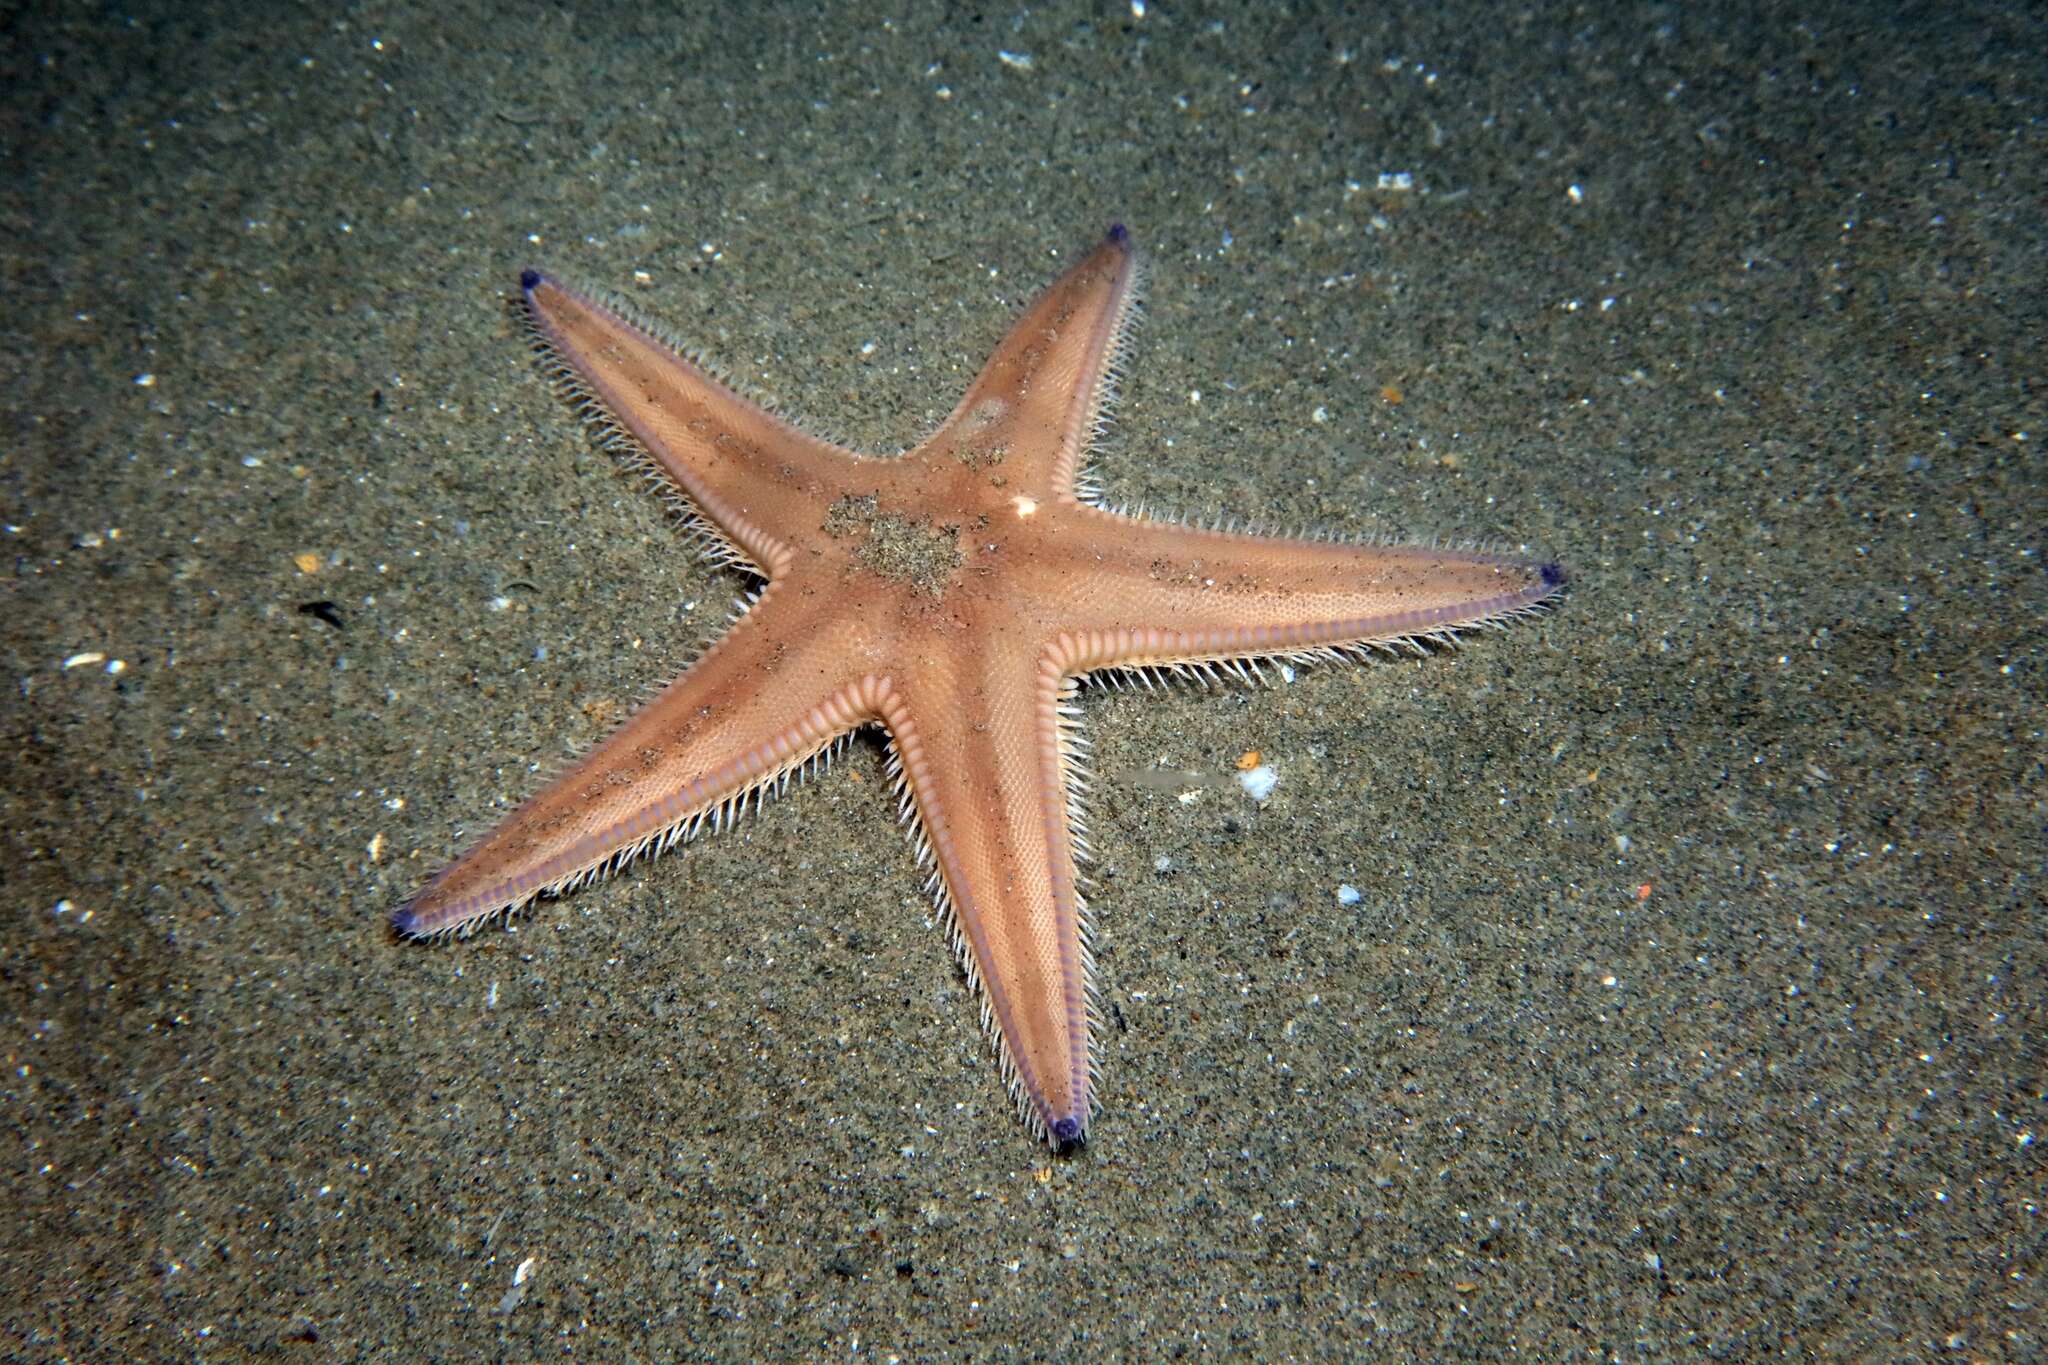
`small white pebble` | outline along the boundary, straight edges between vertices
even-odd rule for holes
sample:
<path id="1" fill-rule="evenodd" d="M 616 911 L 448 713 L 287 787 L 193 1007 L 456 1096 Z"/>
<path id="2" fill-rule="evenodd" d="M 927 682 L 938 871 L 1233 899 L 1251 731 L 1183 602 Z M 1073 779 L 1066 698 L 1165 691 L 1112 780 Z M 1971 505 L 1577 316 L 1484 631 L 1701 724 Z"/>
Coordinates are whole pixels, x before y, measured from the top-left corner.
<path id="1" fill-rule="evenodd" d="M 1340 884 L 1336 893 L 1337 902 L 1341 905 L 1356 905 L 1362 898 L 1361 892 L 1356 887 L 1349 884 Z"/>
<path id="2" fill-rule="evenodd" d="M 497 1305 L 497 1311 L 501 1314 L 509 1314 L 521 1304 L 527 1292 L 525 1278 L 534 1262 L 530 1258 L 517 1269 L 512 1284 L 501 1297 Z"/>
<path id="3" fill-rule="evenodd" d="M 1255 801 L 1263 802 L 1271 796 L 1279 779 L 1278 771 L 1270 765 L 1262 764 L 1237 775 L 1239 783 L 1246 793 Z"/>

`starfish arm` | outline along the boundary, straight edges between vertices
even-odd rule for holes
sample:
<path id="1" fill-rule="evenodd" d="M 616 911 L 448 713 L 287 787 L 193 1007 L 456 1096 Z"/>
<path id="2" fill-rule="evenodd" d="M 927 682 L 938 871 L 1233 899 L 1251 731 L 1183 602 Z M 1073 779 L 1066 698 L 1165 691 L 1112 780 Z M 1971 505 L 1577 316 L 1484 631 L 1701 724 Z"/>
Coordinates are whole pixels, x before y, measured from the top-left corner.
<path id="1" fill-rule="evenodd" d="M 1068 572 L 1085 577 L 1095 590 L 1066 606 L 1060 617 L 1065 665 L 1070 671 L 1188 665 L 1261 657 L 1311 658 L 1450 636 L 1463 628 L 1493 624 L 1530 612 L 1563 590 L 1564 573 L 1556 563 L 1426 546 L 1393 546 L 1260 537 L 1151 522 L 1081 507 L 1075 514 L 1099 525 Z"/>
<path id="2" fill-rule="evenodd" d="M 709 373 L 673 338 L 549 277 L 530 270 L 522 276 L 522 292 L 533 340 L 563 387 L 625 458 L 683 501 L 682 510 L 697 517 L 730 558 L 745 561 L 772 578 L 786 562 L 792 541 L 817 528 L 860 456 L 801 431 Z"/>
<path id="3" fill-rule="evenodd" d="M 916 454 L 957 459 L 970 464 L 999 464 L 1006 484 L 1037 499 L 1075 495 L 1083 459 L 1113 400 L 1142 272 L 1140 259 L 1121 225 L 1034 301 L 1012 327 L 940 430 L 920 447 Z"/>
<path id="4" fill-rule="evenodd" d="M 920 858 L 932 866 L 931 886 L 966 974 L 982 998 L 982 1021 L 997 1051 L 1006 1083 L 1027 1125 L 1058 1148 L 1083 1142 L 1090 1111 L 1092 962 L 1076 866 L 1075 830 L 1070 805 L 1079 795 L 1067 705 L 1072 687 L 1042 650 L 1028 654 L 1021 646 L 978 655 L 965 651 L 907 684 L 883 716 L 894 744 L 907 815 L 915 821 Z"/>
<path id="5" fill-rule="evenodd" d="M 825 607 L 778 602 L 784 590 L 771 587 L 722 640 L 614 732 L 523 804 L 433 879 L 392 920 L 407 937 L 430 937 L 466 932 L 497 914 L 514 911 L 539 894 L 558 894 L 608 874 L 643 852 L 658 852 L 708 826 L 718 828 L 806 767 L 845 733 L 878 717 L 887 684 L 851 670 L 848 626 L 827 621 Z"/>

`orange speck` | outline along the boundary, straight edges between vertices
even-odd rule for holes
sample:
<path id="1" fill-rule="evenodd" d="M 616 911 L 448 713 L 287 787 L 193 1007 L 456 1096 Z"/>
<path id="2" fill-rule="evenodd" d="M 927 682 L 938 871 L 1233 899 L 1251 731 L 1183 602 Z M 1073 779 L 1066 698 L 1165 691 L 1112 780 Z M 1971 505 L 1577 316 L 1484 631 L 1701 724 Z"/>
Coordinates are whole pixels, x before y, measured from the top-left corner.
<path id="1" fill-rule="evenodd" d="M 1653 888 L 1652 883 L 1646 882 L 1638 885 L 1635 892 L 1635 899 L 1638 903 L 1645 901 L 1651 896 Z"/>
<path id="2" fill-rule="evenodd" d="M 321 563 L 320 556 L 312 552 L 301 552 L 293 557 L 293 561 L 298 570 L 302 573 L 310 575 L 318 571 Z"/>
<path id="3" fill-rule="evenodd" d="M 1390 405 L 1400 405 L 1404 400 L 1403 391 L 1397 386 L 1393 384 L 1387 384 L 1382 387 L 1380 394 L 1384 402 Z"/>
<path id="4" fill-rule="evenodd" d="M 1234 764 L 1239 771 L 1250 771 L 1260 766 L 1262 759 L 1262 752 L 1256 749 L 1251 749 L 1240 754 Z"/>

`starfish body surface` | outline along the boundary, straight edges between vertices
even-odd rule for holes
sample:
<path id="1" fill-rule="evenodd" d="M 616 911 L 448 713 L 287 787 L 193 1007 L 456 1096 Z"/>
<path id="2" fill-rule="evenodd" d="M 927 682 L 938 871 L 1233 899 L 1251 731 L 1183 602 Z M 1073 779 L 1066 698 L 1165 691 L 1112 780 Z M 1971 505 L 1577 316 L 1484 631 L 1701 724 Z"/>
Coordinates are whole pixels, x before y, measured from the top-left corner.
<path id="1" fill-rule="evenodd" d="M 1024 1122 L 1059 1149 L 1084 1141 L 1094 1099 L 1094 988 L 1083 875 L 1085 764 L 1074 699 L 1078 679 L 1093 672 L 1244 674 L 1261 661 L 1359 656 L 1529 614 L 1562 588 L 1555 564 L 1494 554 L 1241 534 L 1131 516 L 1102 505 L 1083 468 L 1118 374 L 1141 269 L 1120 225 L 1026 309 L 939 430 L 901 457 L 865 456 L 810 436 L 737 392 L 651 327 L 537 272 L 522 276 L 523 301 L 537 350 L 611 445 L 656 482 L 712 553 L 766 582 L 729 630 L 639 711 L 430 881 L 393 919 L 402 935 L 431 938 L 467 931 L 540 895 L 560 894 L 729 819 L 822 761 L 861 726 L 886 729 L 902 812 Z"/>

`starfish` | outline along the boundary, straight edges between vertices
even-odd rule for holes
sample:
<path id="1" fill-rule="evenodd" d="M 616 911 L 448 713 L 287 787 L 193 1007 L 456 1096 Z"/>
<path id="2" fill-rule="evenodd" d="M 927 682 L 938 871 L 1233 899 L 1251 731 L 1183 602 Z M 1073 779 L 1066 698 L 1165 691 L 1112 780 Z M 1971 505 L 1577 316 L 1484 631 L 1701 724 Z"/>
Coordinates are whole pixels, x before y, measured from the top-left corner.
<path id="1" fill-rule="evenodd" d="M 731 820 L 830 759 L 856 729 L 883 727 L 901 812 L 1022 1120 L 1060 1151 L 1083 1144 L 1094 1106 L 1096 1010 L 1085 881 L 1087 775 L 1075 693 L 1083 676 L 1252 680 L 1263 661 L 1322 661 L 1421 646 L 1537 611 L 1564 583 L 1554 562 L 1440 548 L 1259 536 L 1146 518 L 1107 507 L 1084 470 L 1121 372 L 1142 267 L 1121 224 L 1027 308 L 938 431 L 902 456 L 874 458 L 817 439 L 738 392 L 654 326 L 533 270 L 520 281 L 534 348 L 604 440 L 659 488 L 706 552 L 762 581 L 725 633 L 635 714 L 439 873 L 393 919 L 404 937 L 443 938 L 591 881 Z"/>

